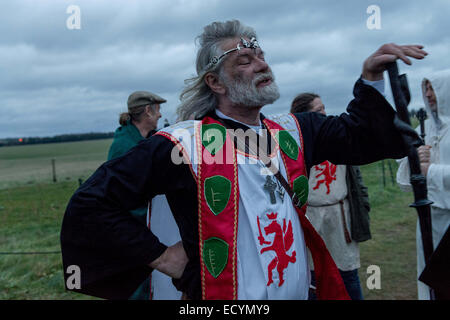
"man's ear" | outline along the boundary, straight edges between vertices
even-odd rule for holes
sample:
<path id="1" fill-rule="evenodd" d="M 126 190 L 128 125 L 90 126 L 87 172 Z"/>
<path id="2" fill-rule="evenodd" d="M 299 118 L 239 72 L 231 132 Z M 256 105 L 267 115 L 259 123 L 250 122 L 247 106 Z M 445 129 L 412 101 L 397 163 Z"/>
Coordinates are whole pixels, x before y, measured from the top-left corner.
<path id="1" fill-rule="evenodd" d="M 206 74 L 204 80 L 206 84 L 210 87 L 213 92 L 220 94 L 224 94 L 226 93 L 226 89 L 223 83 L 219 79 L 218 75 L 215 74 L 210 72 L 211 73 Z"/>
<path id="2" fill-rule="evenodd" d="M 145 112 L 149 117 L 150 115 L 150 117 L 154 115 L 154 110 L 153 110 L 151 105 L 147 105 L 145 108 Z"/>

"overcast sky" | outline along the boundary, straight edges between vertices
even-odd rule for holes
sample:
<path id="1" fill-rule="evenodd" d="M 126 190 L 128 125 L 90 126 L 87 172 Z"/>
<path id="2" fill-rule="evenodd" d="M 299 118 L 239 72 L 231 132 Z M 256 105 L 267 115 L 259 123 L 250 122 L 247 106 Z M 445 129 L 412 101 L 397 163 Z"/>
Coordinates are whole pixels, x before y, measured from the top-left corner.
<path id="1" fill-rule="evenodd" d="M 411 108 L 419 108 L 423 103 L 419 88 L 421 79 L 430 72 L 450 68 L 449 50 L 450 46 L 450 0 L 404 1 L 371 0 L 325 1 L 284 0 L 280 1 L 248 0 L 147 0 L 70 1 L 32 0 L 26 1 L 0 1 L 0 137 L 47 136 L 69 133 L 100 132 L 114 131 L 118 125 L 118 114 L 126 109 L 128 94 L 137 90 L 149 90 L 169 100 L 162 107 L 161 127 L 166 117 L 173 124 L 184 80 L 195 74 L 196 37 L 201 33 L 204 26 L 214 21 L 237 19 L 254 28 L 278 83 L 281 95 L 279 100 L 263 109 L 264 114 L 287 112 L 295 94 L 305 91 L 314 91 L 322 96 L 328 114 L 342 114 L 351 98 L 353 85 L 360 75 L 364 59 L 384 43 L 423 44 L 430 55 L 424 60 L 414 62 L 413 66 L 400 65 L 400 72 L 407 72 L 412 94 Z M 371 4 L 380 7 L 381 29 L 368 29 L 367 22 L 373 14 L 366 11 Z M 71 4 L 80 8 L 80 29 L 68 29 L 67 20 L 74 21 L 66 10 Z M 387 81 L 386 92 L 390 100 L 390 91 Z"/>

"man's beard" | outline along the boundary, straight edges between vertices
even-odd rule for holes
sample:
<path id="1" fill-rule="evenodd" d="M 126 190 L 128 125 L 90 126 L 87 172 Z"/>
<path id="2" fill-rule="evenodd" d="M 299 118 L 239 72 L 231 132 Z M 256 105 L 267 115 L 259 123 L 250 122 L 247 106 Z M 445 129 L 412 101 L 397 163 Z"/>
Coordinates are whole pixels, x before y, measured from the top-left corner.
<path id="1" fill-rule="evenodd" d="M 277 84 L 276 86 L 274 77 L 271 71 L 269 71 L 263 74 L 260 74 L 253 79 L 246 79 L 239 76 L 232 80 L 222 69 L 219 76 L 224 83 L 227 89 L 227 95 L 233 104 L 251 107 L 261 107 L 265 105 L 270 104 L 277 100 L 280 96 Z M 272 84 L 257 89 L 256 84 L 265 79 L 271 79 Z"/>

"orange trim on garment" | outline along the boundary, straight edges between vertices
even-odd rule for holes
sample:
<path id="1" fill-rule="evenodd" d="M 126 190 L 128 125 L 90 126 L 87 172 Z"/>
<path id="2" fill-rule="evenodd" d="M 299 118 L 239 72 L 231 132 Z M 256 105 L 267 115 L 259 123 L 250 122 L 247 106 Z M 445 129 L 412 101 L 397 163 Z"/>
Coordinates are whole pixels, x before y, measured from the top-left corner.
<path id="1" fill-rule="evenodd" d="M 271 125 L 272 124 L 267 121 L 274 123 L 273 121 L 266 118 L 266 119 L 263 120 L 264 123 L 268 129 L 275 142 L 280 150 L 280 154 L 284 154 L 279 146 L 279 143 L 276 138 L 276 134 L 274 131 L 286 130 L 280 126 L 278 126 L 282 129 L 276 129 L 274 130 L 270 129 Z M 281 157 L 284 164 L 285 170 L 287 177 L 288 181 L 290 181 L 290 174 L 285 160 L 284 157 Z M 302 159 L 303 158 L 303 154 L 301 150 L 300 151 L 299 156 L 300 154 Z"/>
<path id="2" fill-rule="evenodd" d="M 290 115 L 293 119 L 295 123 L 298 130 L 300 139 L 301 147 L 302 153 L 304 149 L 304 147 L 303 138 L 302 133 L 299 122 L 298 121 L 298 120 L 294 114 L 290 113 L 289 112 L 289 117 Z"/>
<path id="3" fill-rule="evenodd" d="M 181 142 L 176 139 L 175 137 L 170 134 L 166 132 L 159 131 L 153 135 L 160 135 L 165 137 L 168 139 L 182 152 L 183 156 L 186 161 L 185 163 L 189 165 L 189 168 L 194 179 L 195 180 L 197 179 L 196 175 L 193 169 L 190 157 L 187 153 Z"/>
<path id="4" fill-rule="evenodd" d="M 306 245 L 310 250 L 314 263 L 317 286 L 317 297 L 321 300 L 346 300 L 350 299 L 340 274 L 334 261 L 329 253 L 323 240 L 306 217 L 306 210 L 307 206 L 305 203 L 302 208 L 294 207 L 297 212 L 303 232 Z M 303 152 L 299 149 L 299 156 L 296 161 L 285 155 L 282 149 L 280 153 L 284 162 L 290 186 L 292 189 L 294 180 L 299 177 L 306 174 L 306 169 Z M 280 125 L 273 121 L 267 119 L 265 123 L 269 130 L 284 130 Z"/>
<path id="5" fill-rule="evenodd" d="M 304 148 L 304 144 L 303 137 L 300 125 L 298 121 L 298 120 L 294 114 L 290 113 L 289 115 L 292 117 L 297 127 L 299 134 L 300 141 L 301 147 L 301 151 L 303 154 Z M 303 158 L 303 164 L 306 169 L 306 164 L 304 156 Z M 305 174 L 308 179 L 309 177 L 308 171 L 306 171 L 305 169 Z"/>
<path id="6" fill-rule="evenodd" d="M 205 282 L 205 269 L 206 267 L 203 261 L 202 256 L 203 247 L 202 228 L 202 197 L 201 190 L 202 186 L 200 178 L 202 174 L 201 164 L 203 161 L 202 156 L 201 133 L 201 125 L 195 129 L 195 138 L 197 149 L 197 157 L 198 161 L 197 170 L 197 175 L 196 179 L 198 191 L 197 193 L 198 197 L 198 217 L 199 239 L 199 252 L 201 272 L 201 279 L 202 299 L 205 300 L 206 285 Z"/>
<path id="7" fill-rule="evenodd" d="M 233 142 L 227 133 L 224 145 L 219 152 L 214 156 L 222 155 L 223 164 L 208 164 L 203 158 L 204 155 L 210 157 L 209 151 L 204 148 L 201 139 L 201 124 L 196 130 L 197 149 L 199 162 L 197 173 L 198 187 L 199 247 L 201 274 L 202 299 L 212 299 L 233 300 L 237 299 L 237 239 L 238 217 L 239 192 L 236 153 Z M 216 216 L 212 212 L 207 203 L 204 188 L 205 179 L 216 175 L 220 175 L 227 178 L 231 183 L 231 193 L 227 204 L 224 210 Z M 212 237 L 216 237 L 221 239 L 228 244 L 228 252 L 227 263 L 223 271 L 215 279 L 209 272 L 203 259 L 203 253 L 204 241 Z M 202 124 L 216 123 L 222 125 L 217 121 L 209 117 L 202 119 Z M 227 156 L 227 152 L 232 152 L 233 158 L 232 164 L 226 163 Z"/>

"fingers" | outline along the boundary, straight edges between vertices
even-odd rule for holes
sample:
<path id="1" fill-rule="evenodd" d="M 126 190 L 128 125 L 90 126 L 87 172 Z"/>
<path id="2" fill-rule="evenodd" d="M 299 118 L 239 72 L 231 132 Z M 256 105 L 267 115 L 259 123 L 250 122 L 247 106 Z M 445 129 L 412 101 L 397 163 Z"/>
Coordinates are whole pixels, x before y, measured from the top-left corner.
<path id="1" fill-rule="evenodd" d="M 413 45 L 403 45 L 405 46 L 400 46 L 404 53 L 409 56 L 418 59 L 422 59 L 428 54 L 426 51 L 422 50 L 423 46 Z"/>
<path id="2" fill-rule="evenodd" d="M 388 50 L 388 52 L 387 53 L 395 55 L 405 63 L 409 65 L 411 65 L 412 64 L 410 59 L 407 56 L 407 52 L 405 51 L 412 51 L 412 49 L 407 50 L 401 46 L 399 46 L 395 44 L 389 44 L 391 45 L 387 48 Z"/>
<path id="3" fill-rule="evenodd" d="M 379 80 L 383 78 L 383 72 L 386 68 L 386 64 L 396 61 L 398 59 L 402 60 L 405 64 L 410 65 L 412 64 L 410 57 L 416 59 L 423 59 L 428 53 L 423 50 L 424 46 L 415 44 L 411 45 L 398 45 L 394 43 L 390 43 L 382 46 L 373 54 L 367 58 L 364 62 L 363 67 L 363 78 L 369 80 Z"/>
<path id="4" fill-rule="evenodd" d="M 392 43 L 384 45 L 380 48 L 381 56 L 386 55 L 386 62 L 392 62 L 396 60 L 391 56 L 395 54 L 396 58 L 403 60 L 402 61 L 410 66 L 412 63 L 408 56 L 417 59 L 423 59 L 428 53 L 423 50 L 423 45 L 399 45 Z"/>
<path id="5" fill-rule="evenodd" d="M 429 151 L 432 147 L 428 145 L 423 145 L 419 147 L 418 146 L 417 151 L 418 153 L 429 152 Z"/>
<path id="6" fill-rule="evenodd" d="M 420 166 L 421 168 L 421 172 L 426 178 L 428 170 L 430 166 L 430 163 L 428 162 L 424 163 L 421 163 Z"/>
<path id="7" fill-rule="evenodd" d="M 430 161 L 430 156 L 431 156 L 430 152 L 431 146 L 425 145 L 418 147 L 417 150 L 418 155 L 420 163 L 426 163 Z"/>

